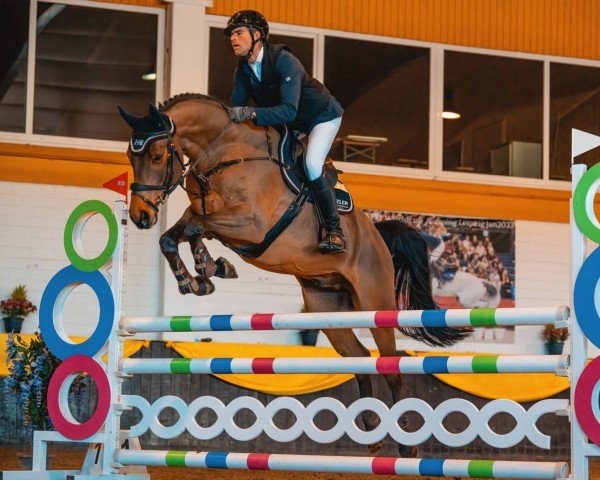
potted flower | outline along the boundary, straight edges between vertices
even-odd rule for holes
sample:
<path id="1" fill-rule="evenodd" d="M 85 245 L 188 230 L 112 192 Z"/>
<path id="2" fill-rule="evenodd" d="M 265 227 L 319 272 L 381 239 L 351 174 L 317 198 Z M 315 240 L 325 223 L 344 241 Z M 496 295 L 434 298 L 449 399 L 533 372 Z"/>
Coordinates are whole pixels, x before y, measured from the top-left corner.
<path id="1" fill-rule="evenodd" d="M 16 395 L 17 407 L 22 414 L 28 440 L 25 445 L 26 453 L 19 454 L 22 469 L 31 469 L 32 432 L 36 430 L 52 430 L 52 425 L 47 406 L 47 395 L 49 383 L 54 372 L 61 362 L 49 349 L 38 332 L 30 337 L 23 337 L 17 334 L 9 333 L 6 344 L 7 364 L 9 373 L 4 382 L 4 397 L 7 403 L 12 393 Z M 82 393 L 86 387 L 82 381 L 82 377 L 78 375 L 71 385 L 70 390 L 78 410 L 80 409 Z"/>
<path id="2" fill-rule="evenodd" d="M 568 338 L 568 328 L 557 328 L 552 324 L 547 324 L 544 329 L 543 336 L 546 341 L 547 350 L 549 354 L 561 354 L 562 352 L 565 340 Z"/>
<path id="3" fill-rule="evenodd" d="M 36 311 L 37 307 L 27 299 L 27 290 L 25 285 L 19 285 L 12 290 L 9 298 L 0 302 L 0 312 L 4 317 L 5 332 L 9 333 L 11 332 L 20 333 L 22 324 L 25 316 Z"/>

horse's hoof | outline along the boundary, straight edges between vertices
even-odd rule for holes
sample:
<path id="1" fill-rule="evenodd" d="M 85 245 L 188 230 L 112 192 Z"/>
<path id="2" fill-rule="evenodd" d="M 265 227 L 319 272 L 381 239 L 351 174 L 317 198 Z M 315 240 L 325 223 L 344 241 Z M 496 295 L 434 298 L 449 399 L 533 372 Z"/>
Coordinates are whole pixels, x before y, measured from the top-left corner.
<path id="1" fill-rule="evenodd" d="M 235 266 L 231 264 L 228 260 L 222 257 L 220 257 L 215 261 L 216 265 L 216 270 L 214 274 L 216 277 L 223 278 L 238 278 L 238 275 Z"/>
<path id="2" fill-rule="evenodd" d="M 192 293 L 195 293 L 198 289 L 198 284 L 195 279 L 190 279 L 184 283 L 179 283 L 178 285 L 178 289 L 180 293 L 180 294 L 184 295 Z"/>
<path id="3" fill-rule="evenodd" d="M 195 280 L 197 283 L 198 287 L 193 293 L 198 296 L 203 296 L 211 294 L 215 291 L 215 287 L 213 283 L 208 279 L 197 276 Z"/>
<path id="4" fill-rule="evenodd" d="M 377 452 L 381 447 L 383 443 L 383 441 L 379 441 L 379 442 L 369 445 L 367 445 L 368 448 L 370 453 L 373 454 Z"/>
<path id="5" fill-rule="evenodd" d="M 399 455 L 404 458 L 415 458 L 418 454 L 418 446 L 416 445 L 411 446 L 403 445 L 399 445 Z"/>

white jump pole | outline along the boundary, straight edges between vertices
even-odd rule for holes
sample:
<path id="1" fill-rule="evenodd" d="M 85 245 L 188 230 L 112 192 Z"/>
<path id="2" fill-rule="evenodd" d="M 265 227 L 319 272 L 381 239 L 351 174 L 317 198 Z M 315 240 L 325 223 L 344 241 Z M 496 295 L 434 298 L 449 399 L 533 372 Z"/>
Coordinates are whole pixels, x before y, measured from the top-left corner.
<path id="1" fill-rule="evenodd" d="M 308 374 L 391 374 L 395 373 L 408 374 L 466 374 L 491 373 L 495 374 L 510 373 L 552 373 L 565 375 L 570 358 L 566 355 L 509 355 L 507 356 L 458 356 L 394 357 L 300 358 L 201 358 L 123 359 L 120 363 L 122 372 L 129 374 Z"/>
<path id="2" fill-rule="evenodd" d="M 121 330 L 131 333 L 225 331 L 307 329 L 354 328 L 415 327 L 484 327 L 555 324 L 556 327 L 567 327 L 570 311 L 567 306 L 542 308 L 455 309 L 447 310 L 382 311 L 303 313 L 226 314 L 212 315 L 157 317 L 126 317 L 121 322 Z"/>

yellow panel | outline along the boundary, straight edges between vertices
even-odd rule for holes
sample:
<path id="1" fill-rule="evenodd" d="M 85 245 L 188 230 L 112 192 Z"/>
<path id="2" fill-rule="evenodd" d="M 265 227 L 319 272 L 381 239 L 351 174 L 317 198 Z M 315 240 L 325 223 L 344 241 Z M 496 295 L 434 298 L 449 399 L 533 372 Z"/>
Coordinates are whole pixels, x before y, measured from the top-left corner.
<path id="1" fill-rule="evenodd" d="M 560 0 L 330 0 L 323 1 L 309 0 L 214 0 L 212 8 L 208 9 L 208 13 L 228 16 L 238 10 L 249 8 L 258 9 L 271 21 L 346 31 L 427 41 L 439 43 L 553 55 L 600 59 L 600 14 L 598 0 L 574 0 L 567 2 Z"/>

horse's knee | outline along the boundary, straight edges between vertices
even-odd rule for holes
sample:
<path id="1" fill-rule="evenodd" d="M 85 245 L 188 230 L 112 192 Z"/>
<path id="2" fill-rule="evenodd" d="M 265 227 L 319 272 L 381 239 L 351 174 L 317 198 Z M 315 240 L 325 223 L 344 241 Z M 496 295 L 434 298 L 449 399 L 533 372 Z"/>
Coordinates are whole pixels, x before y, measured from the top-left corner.
<path id="1" fill-rule="evenodd" d="M 160 236 L 159 243 L 162 254 L 172 253 L 176 253 L 178 250 L 178 242 L 172 238 L 166 233 L 165 233 Z"/>
<path id="2" fill-rule="evenodd" d="M 183 231 L 184 235 L 188 238 L 194 237 L 202 235 L 204 231 L 204 227 L 199 222 L 192 220 L 190 220 L 186 226 L 185 226 Z"/>

